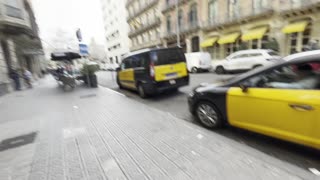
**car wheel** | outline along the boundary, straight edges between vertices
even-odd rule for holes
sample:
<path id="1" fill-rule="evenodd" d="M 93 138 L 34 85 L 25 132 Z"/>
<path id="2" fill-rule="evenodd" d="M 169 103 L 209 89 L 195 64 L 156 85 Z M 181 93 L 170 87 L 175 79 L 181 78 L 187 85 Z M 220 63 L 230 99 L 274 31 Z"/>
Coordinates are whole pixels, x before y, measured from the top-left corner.
<path id="1" fill-rule="evenodd" d="M 191 70 L 192 73 L 197 73 L 198 71 L 199 70 L 195 67 L 194 66 Z"/>
<path id="2" fill-rule="evenodd" d="M 224 68 L 221 66 L 220 66 L 216 68 L 216 73 L 219 74 L 224 74 L 225 72 Z"/>
<path id="3" fill-rule="evenodd" d="M 138 92 L 140 97 L 143 98 L 147 98 L 147 93 L 146 95 L 145 89 L 142 84 L 138 84 Z"/>
<path id="4" fill-rule="evenodd" d="M 221 127 L 223 123 L 222 124 L 222 119 L 220 114 L 216 108 L 212 103 L 204 101 L 199 103 L 198 104 L 196 108 L 196 112 L 195 114 L 197 118 L 204 127 L 211 129 L 215 129 Z"/>

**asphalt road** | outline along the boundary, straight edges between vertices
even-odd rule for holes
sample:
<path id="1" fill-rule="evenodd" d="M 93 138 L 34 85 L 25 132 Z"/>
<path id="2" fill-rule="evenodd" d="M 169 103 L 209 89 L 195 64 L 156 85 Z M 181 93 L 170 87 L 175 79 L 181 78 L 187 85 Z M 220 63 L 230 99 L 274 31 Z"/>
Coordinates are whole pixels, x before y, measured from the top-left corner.
<path id="1" fill-rule="evenodd" d="M 115 78 L 115 72 L 98 72 L 98 79 L 100 86 L 107 87 L 127 96 L 127 97 L 135 100 L 152 107 L 169 113 L 181 119 L 194 123 L 199 124 L 188 111 L 187 100 L 187 95 L 191 92 L 192 88 L 202 83 L 211 83 L 235 76 L 233 75 L 218 75 L 211 73 L 192 74 L 190 77 L 190 85 L 179 89 L 179 92 L 169 93 L 164 93 L 148 99 L 141 99 L 136 92 L 127 90 L 120 90 L 117 86 Z M 226 127 L 226 128 L 214 131 L 211 133 L 217 133 L 224 136 L 254 148 L 260 151 L 273 156 L 277 158 L 300 167 L 305 169 L 314 168 L 320 170 L 320 152 L 315 150 L 311 149 L 272 138 L 231 127 Z"/>

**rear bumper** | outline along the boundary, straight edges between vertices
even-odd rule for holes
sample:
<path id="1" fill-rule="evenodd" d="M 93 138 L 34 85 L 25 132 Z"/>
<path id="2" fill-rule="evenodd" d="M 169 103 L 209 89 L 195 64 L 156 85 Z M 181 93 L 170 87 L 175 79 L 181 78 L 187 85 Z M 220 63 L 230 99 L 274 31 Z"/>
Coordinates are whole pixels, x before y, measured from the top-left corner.
<path id="1" fill-rule="evenodd" d="M 186 77 L 175 79 L 175 84 L 171 84 L 169 80 L 167 81 L 156 82 L 154 81 L 151 83 L 149 83 L 145 86 L 147 93 L 151 94 L 158 93 L 168 90 L 173 89 L 179 88 L 180 87 L 189 85 L 189 76 L 186 76 Z"/>

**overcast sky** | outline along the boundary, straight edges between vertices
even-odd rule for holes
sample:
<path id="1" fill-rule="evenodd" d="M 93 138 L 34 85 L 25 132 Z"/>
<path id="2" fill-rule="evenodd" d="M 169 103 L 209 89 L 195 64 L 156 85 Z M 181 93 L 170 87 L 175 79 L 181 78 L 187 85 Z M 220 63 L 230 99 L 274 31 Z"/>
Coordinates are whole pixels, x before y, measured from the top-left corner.
<path id="1" fill-rule="evenodd" d="M 33 5 L 40 30 L 40 34 L 41 38 L 50 43 L 55 37 L 58 29 L 60 29 L 67 32 L 69 38 L 76 38 L 75 32 L 79 28 L 81 28 L 83 36 L 85 42 L 89 43 L 92 37 L 100 44 L 104 44 L 104 36 L 102 14 L 100 4 L 100 0 L 32 0 Z"/>

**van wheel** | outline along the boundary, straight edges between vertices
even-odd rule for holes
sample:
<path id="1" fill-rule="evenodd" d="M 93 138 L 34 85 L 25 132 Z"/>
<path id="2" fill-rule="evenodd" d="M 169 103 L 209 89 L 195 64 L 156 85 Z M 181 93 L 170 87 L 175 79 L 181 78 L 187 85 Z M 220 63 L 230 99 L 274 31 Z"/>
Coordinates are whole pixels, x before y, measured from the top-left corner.
<path id="1" fill-rule="evenodd" d="M 224 74 L 225 72 L 224 68 L 222 66 L 218 66 L 215 71 L 216 71 L 217 74 Z"/>
<path id="2" fill-rule="evenodd" d="M 147 98 L 148 97 L 145 91 L 145 87 L 144 89 L 143 84 L 138 84 L 138 92 L 140 97 L 143 98 Z"/>
<path id="3" fill-rule="evenodd" d="M 191 70 L 191 73 L 197 73 L 198 71 L 199 70 L 195 67 L 194 66 Z"/>
<path id="4" fill-rule="evenodd" d="M 202 101 L 197 104 L 195 113 L 196 117 L 204 127 L 211 129 L 215 129 L 220 128 L 223 124 L 222 116 L 220 114 L 216 107 L 211 103 L 206 101 Z"/>

